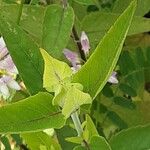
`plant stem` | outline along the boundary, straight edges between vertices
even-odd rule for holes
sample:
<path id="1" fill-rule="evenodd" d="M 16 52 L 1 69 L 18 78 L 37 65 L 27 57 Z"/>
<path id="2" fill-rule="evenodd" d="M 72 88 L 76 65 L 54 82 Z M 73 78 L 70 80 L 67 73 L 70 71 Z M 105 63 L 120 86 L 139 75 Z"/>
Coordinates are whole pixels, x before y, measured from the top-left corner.
<path id="1" fill-rule="evenodd" d="M 67 8 L 67 0 L 62 0 L 63 6 L 65 8 Z"/>
<path id="2" fill-rule="evenodd" d="M 80 42 L 80 40 L 78 36 L 77 32 L 75 28 L 75 26 L 73 26 L 72 33 L 74 37 L 74 39 L 77 44 L 78 49 L 82 59 L 85 61 L 86 61 L 86 58 L 83 51 L 82 50 L 82 46 Z"/>
<path id="3" fill-rule="evenodd" d="M 18 26 L 19 25 L 22 13 L 23 8 L 24 0 L 21 0 L 21 5 L 20 3 L 19 9 L 17 21 Z"/>
<path id="4" fill-rule="evenodd" d="M 80 136 L 81 137 L 83 133 L 83 131 L 80 120 L 79 119 L 77 112 L 74 112 L 71 116 L 72 119 L 78 134 L 78 136 Z"/>

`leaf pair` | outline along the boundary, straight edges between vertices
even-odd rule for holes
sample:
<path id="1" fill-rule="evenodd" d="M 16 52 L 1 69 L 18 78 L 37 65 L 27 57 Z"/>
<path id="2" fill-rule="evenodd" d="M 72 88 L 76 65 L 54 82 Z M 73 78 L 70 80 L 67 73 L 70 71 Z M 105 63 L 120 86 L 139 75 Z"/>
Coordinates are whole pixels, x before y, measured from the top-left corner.
<path id="1" fill-rule="evenodd" d="M 91 99 L 90 95 L 81 91 L 83 88 L 81 84 L 73 83 L 71 83 L 72 70 L 71 69 L 66 63 L 59 61 L 50 56 L 45 50 L 41 49 L 41 52 L 43 56 L 45 63 L 44 75 L 43 80 L 44 78 L 44 82 L 43 86 L 50 92 L 55 92 L 55 96 L 53 100 L 53 104 L 58 105 L 62 107 L 62 113 L 68 118 L 72 112 L 78 109 L 79 109 L 80 105 L 84 104 L 91 103 Z"/>

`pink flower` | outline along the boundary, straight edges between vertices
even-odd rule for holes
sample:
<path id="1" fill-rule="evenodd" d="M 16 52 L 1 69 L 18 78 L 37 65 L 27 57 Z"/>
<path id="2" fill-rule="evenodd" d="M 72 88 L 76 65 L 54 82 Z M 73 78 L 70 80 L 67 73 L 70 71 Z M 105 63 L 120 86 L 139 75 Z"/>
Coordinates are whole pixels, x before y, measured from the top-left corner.
<path id="1" fill-rule="evenodd" d="M 10 96 L 10 92 L 9 89 L 20 90 L 21 88 L 17 82 L 18 81 L 16 81 L 10 76 L 5 75 L 1 77 L 0 80 L 0 93 L 4 98 L 8 98 Z"/>
<path id="2" fill-rule="evenodd" d="M 118 82 L 117 76 L 117 72 L 113 71 L 113 72 L 109 79 L 108 78 L 108 82 L 114 84 L 118 84 L 119 80 Z"/>
<path id="3" fill-rule="evenodd" d="M 84 51 L 85 56 L 88 56 L 89 54 L 90 46 L 88 37 L 84 31 L 82 31 L 81 35 L 80 40 L 82 47 L 83 52 Z"/>
<path id="4" fill-rule="evenodd" d="M 13 62 L 13 61 L 10 55 L 7 55 L 6 58 L 0 61 L 0 69 L 6 70 L 8 73 L 18 74 L 18 71 L 14 63 Z"/>
<path id="5" fill-rule="evenodd" d="M 80 61 L 77 53 L 74 52 L 67 49 L 64 49 L 63 52 L 65 56 L 70 62 L 71 63 L 73 68 L 76 69 L 78 69 L 78 65 L 76 64 L 80 63 Z"/>
<path id="6" fill-rule="evenodd" d="M 10 97 L 10 89 L 19 90 L 21 89 L 19 85 L 15 80 L 16 79 L 12 78 L 18 74 L 18 71 L 10 55 L 9 54 L 8 50 L 5 43 L 4 39 L 1 36 L 0 41 L 0 70 L 5 70 L 1 72 L 3 73 L 2 74 L 0 78 L 0 94 L 4 97 L 2 98 L 6 99 Z"/>

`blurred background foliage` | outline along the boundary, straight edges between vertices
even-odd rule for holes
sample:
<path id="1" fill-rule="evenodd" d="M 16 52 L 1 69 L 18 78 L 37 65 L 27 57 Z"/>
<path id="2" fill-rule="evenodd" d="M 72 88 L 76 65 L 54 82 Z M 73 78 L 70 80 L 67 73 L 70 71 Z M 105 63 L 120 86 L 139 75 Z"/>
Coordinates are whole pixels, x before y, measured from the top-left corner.
<path id="1" fill-rule="evenodd" d="M 92 118 L 100 135 L 104 136 L 108 140 L 115 134 L 123 129 L 139 125 L 144 125 L 150 123 L 150 51 L 150 0 L 138 0 L 138 6 L 134 18 L 123 47 L 122 53 L 115 69 L 117 72 L 119 84 L 114 85 L 107 83 L 102 91 L 93 102 L 92 106 L 83 106 L 80 113 L 88 112 Z M 75 27 L 79 37 L 82 31 L 85 31 L 90 39 L 91 50 L 91 54 L 99 42 L 113 24 L 117 18 L 129 4 L 132 0 L 69 0 L 69 4 L 74 9 L 75 15 Z M 68 119 L 68 125 L 57 131 L 57 135 L 60 142 L 61 143 L 55 147 L 56 137 L 53 138 L 44 132 L 22 135 L 11 135 L 1 136 L 1 141 L 5 146 L 5 150 L 10 150 L 10 144 L 12 148 L 15 144 L 14 150 L 20 149 L 25 150 L 29 148 L 33 150 L 39 150 L 52 149 L 47 147 L 41 146 L 42 145 L 47 145 L 46 141 L 50 141 L 56 150 L 61 148 L 65 150 L 70 150 L 69 144 L 73 148 L 76 144 L 69 143 L 62 139 L 75 135 L 75 132 Z M 24 30 L 27 33 L 34 39 L 40 47 L 42 39 L 43 22 L 46 5 L 57 4 L 62 5 L 62 0 L 24 0 L 24 4 L 23 11 L 21 16 L 20 25 Z M 5 16 L 13 22 L 17 22 L 20 4 L 20 0 L 3 0 L 1 6 L 1 10 Z M 12 102 L 19 100 L 28 96 L 28 94 L 21 92 L 17 92 Z M 77 51 L 77 47 L 71 36 L 67 46 L 70 50 Z M 81 115 L 81 121 L 85 117 Z M 69 132 L 65 134 L 66 129 Z M 65 58 L 62 59 L 66 61 Z"/>

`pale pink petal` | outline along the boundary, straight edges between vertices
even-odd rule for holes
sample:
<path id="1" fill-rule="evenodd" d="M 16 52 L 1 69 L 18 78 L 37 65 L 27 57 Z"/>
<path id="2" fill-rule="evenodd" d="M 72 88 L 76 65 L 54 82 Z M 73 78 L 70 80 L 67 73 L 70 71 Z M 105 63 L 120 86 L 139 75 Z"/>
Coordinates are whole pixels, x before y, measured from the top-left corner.
<path id="1" fill-rule="evenodd" d="M 71 51 L 67 49 L 64 49 L 63 52 L 66 58 L 69 60 L 73 67 L 77 69 L 77 67 L 78 69 L 77 64 L 80 63 L 80 61 L 77 53 Z"/>
<path id="2" fill-rule="evenodd" d="M 8 50 L 5 43 L 3 38 L 1 36 L 0 41 L 0 59 L 1 59 L 8 54 Z"/>
<path id="3" fill-rule="evenodd" d="M 116 74 L 117 76 L 117 72 L 114 72 L 113 70 L 113 72 L 109 79 L 108 78 L 108 82 L 114 84 L 118 84 L 119 81 L 118 80 Z"/>
<path id="4" fill-rule="evenodd" d="M 0 39 L 0 49 L 5 48 L 3 47 L 7 47 L 6 46 L 5 42 L 2 36 Z"/>
<path id="5" fill-rule="evenodd" d="M 8 87 L 12 89 L 19 90 L 21 89 L 20 85 L 14 80 L 12 80 L 7 83 Z"/>
<path id="6" fill-rule="evenodd" d="M 4 97 L 8 98 L 10 95 L 9 90 L 6 84 L 0 84 L 0 92 Z"/>
<path id="7" fill-rule="evenodd" d="M 82 46 L 82 50 L 83 50 L 85 55 L 89 55 L 89 52 L 90 46 L 88 37 L 84 31 L 82 31 L 80 39 L 81 45 Z"/>
<path id="8" fill-rule="evenodd" d="M 76 65 L 75 67 L 71 67 L 71 68 L 74 74 L 75 73 L 81 68 L 81 65 Z"/>
<path id="9" fill-rule="evenodd" d="M 18 74 L 18 71 L 10 55 L 8 55 L 4 60 L 0 61 L 0 69 L 4 69 L 9 72 L 12 73 Z"/>

